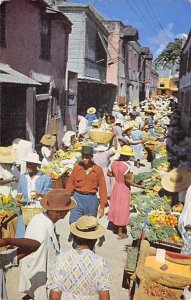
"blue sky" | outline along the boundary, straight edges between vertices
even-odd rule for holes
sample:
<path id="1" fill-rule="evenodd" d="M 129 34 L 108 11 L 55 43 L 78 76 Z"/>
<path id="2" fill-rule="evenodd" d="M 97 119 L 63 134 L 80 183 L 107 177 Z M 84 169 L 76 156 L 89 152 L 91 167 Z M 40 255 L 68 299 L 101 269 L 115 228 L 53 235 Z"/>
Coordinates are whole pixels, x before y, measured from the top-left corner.
<path id="1" fill-rule="evenodd" d="M 182 34 L 188 34 L 191 28 L 191 0 L 81 0 L 68 0 L 68 2 L 90 4 L 94 6 L 106 19 L 115 20 L 119 20 L 126 24 L 130 24 L 139 30 L 139 41 L 142 46 L 149 46 L 155 57 L 158 56 L 168 43 L 169 42 L 174 40 L 174 38 L 179 36 Z"/>

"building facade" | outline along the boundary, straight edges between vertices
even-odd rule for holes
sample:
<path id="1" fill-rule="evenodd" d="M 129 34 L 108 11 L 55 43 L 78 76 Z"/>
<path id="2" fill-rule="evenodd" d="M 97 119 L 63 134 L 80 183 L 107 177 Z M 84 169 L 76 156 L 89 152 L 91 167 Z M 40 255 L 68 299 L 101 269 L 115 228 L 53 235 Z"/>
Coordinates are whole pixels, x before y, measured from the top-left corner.
<path id="1" fill-rule="evenodd" d="M 179 88 L 179 100 L 178 104 L 179 108 L 181 111 L 181 123 L 186 133 L 190 138 L 191 136 L 191 30 L 190 32 L 184 46 L 182 50 L 180 66 Z"/>
<path id="2" fill-rule="evenodd" d="M 108 32 L 101 22 L 102 18 L 92 6 L 81 4 L 76 4 L 63 2 L 56 7 L 67 16 L 72 23 L 72 31 L 69 40 L 68 70 L 78 74 L 78 113 L 83 115 L 86 113 L 86 109 L 90 106 L 96 106 L 98 116 L 100 116 L 112 109 L 116 87 L 116 84 L 108 84 L 106 79 L 108 48 Z"/>
<path id="3" fill-rule="evenodd" d="M 60 140 L 63 134 L 63 128 L 65 124 L 64 115 L 64 111 L 67 105 L 66 100 L 67 95 L 66 80 L 66 70 L 68 54 L 68 37 L 71 31 L 71 23 L 65 15 L 50 8 L 44 0 L 21 0 L 17 1 L 11 0 L 9 1 L 1 1 L 0 12 L 1 31 L 0 38 L 0 56 L 1 62 L 8 64 L 14 69 L 30 77 L 40 83 L 36 88 L 28 88 L 26 100 L 26 138 L 30 140 L 34 144 L 38 144 L 42 135 L 53 130 L 52 124 L 56 125 L 58 140 Z M 12 29 L 17 27 L 17 31 Z"/>
<path id="4" fill-rule="evenodd" d="M 178 92 L 178 87 L 174 80 L 176 78 L 176 74 L 172 74 L 171 71 L 172 70 L 157 70 L 158 74 L 159 72 L 158 90 L 158 95 L 176 96 Z"/>

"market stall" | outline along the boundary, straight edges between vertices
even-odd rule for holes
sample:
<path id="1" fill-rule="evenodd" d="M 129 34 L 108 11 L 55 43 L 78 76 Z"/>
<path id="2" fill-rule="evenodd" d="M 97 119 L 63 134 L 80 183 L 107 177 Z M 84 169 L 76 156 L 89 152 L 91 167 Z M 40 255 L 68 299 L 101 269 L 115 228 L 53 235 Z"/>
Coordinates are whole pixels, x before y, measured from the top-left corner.
<path id="1" fill-rule="evenodd" d="M 139 283 L 138 289 L 135 289 L 134 300 L 145 300 L 149 299 L 154 300 L 159 300 L 163 299 L 168 300 L 178 300 L 183 293 L 184 288 L 190 285 L 191 279 L 191 256 L 186 255 L 176 254 L 172 252 L 167 251 L 164 254 L 164 260 L 160 260 L 157 256 L 157 249 L 150 246 L 149 242 L 142 240 L 139 257 L 135 273 L 136 277 Z"/>

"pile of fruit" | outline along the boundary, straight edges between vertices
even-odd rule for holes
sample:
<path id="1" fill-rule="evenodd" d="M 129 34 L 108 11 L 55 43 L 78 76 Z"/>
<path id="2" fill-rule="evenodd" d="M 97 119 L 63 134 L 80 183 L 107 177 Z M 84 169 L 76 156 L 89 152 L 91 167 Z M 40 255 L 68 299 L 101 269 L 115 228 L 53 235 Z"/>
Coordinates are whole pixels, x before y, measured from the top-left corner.
<path id="1" fill-rule="evenodd" d="M 66 168 L 59 160 L 54 160 L 52 161 L 47 165 L 41 167 L 41 171 L 46 174 L 48 175 L 53 179 L 57 179 L 68 170 Z"/>
<path id="2" fill-rule="evenodd" d="M 183 203 L 182 204 L 181 202 L 177 204 L 172 207 L 172 211 L 175 212 L 181 213 L 183 209 L 184 206 Z"/>
<path id="3" fill-rule="evenodd" d="M 65 159 L 70 159 L 75 156 L 76 152 L 75 154 L 75 151 L 71 151 L 69 150 L 67 151 L 59 150 L 54 154 L 56 155 L 54 155 L 56 159 L 67 160 Z"/>
<path id="4" fill-rule="evenodd" d="M 17 201 L 11 194 L 7 196 L 1 194 L 0 197 L 0 212 L 3 211 L 7 212 L 7 211 L 11 213 L 12 215 L 12 213 L 16 213 L 18 214 L 20 210 L 20 209 L 17 205 Z"/>
<path id="5" fill-rule="evenodd" d="M 155 212 L 154 213 L 150 213 L 148 218 L 149 218 L 150 221 L 155 223 L 161 226 L 169 226 L 175 228 L 173 227 L 177 227 L 178 223 L 178 221 L 177 216 L 165 213 Z"/>

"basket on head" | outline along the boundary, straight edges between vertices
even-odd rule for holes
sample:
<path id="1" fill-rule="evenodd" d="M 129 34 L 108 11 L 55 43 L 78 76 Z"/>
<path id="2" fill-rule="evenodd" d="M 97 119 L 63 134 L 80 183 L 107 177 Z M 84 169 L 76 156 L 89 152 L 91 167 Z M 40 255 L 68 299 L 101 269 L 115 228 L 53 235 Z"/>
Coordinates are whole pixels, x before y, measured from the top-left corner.
<path id="1" fill-rule="evenodd" d="M 90 130 L 89 132 L 89 136 L 92 141 L 99 144 L 108 144 L 112 139 L 114 134 L 112 132 L 108 131 L 102 131 Z"/>
<path id="2" fill-rule="evenodd" d="M 37 215 L 38 214 L 43 212 L 45 210 L 41 207 L 25 207 L 27 206 L 21 208 L 22 212 L 23 221 L 24 225 L 28 225 L 33 216 Z"/>

